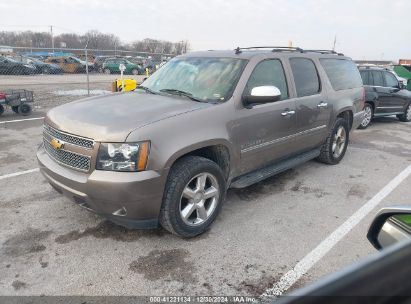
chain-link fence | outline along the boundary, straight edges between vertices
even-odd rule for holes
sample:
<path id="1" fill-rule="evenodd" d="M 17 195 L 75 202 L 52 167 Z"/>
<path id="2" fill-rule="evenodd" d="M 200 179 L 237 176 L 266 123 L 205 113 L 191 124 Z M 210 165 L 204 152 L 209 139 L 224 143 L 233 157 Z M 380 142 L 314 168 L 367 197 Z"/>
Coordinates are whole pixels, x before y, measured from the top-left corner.
<path id="1" fill-rule="evenodd" d="M 30 114 L 30 109 L 39 112 L 45 112 L 52 107 L 81 98 L 94 95 L 107 94 L 112 91 L 112 84 L 115 80 L 120 78 L 120 66 L 122 66 L 125 79 L 132 79 L 139 83 L 149 74 L 153 72 L 174 56 L 170 54 L 129 51 L 116 49 L 112 50 L 84 49 L 63 49 L 16 47 L 0 47 L 0 112 L 1 116 L 24 115 Z"/>

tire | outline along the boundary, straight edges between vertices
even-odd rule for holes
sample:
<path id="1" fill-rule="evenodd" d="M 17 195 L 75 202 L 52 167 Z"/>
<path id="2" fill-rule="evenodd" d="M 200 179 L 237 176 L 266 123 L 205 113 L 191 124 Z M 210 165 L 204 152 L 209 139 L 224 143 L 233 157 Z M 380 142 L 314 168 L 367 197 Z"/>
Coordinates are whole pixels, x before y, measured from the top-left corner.
<path id="1" fill-rule="evenodd" d="M 18 111 L 19 106 L 13 106 L 11 107 L 13 112 L 17 114 L 19 114 L 19 109 Z"/>
<path id="2" fill-rule="evenodd" d="M 409 103 L 404 112 L 404 114 L 397 115 L 397 117 L 400 121 L 405 122 L 410 122 L 411 120 L 411 103 Z"/>
<path id="3" fill-rule="evenodd" d="M 321 149 L 320 156 L 316 159 L 321 162 L 332 165 L 338 164 L 343 158 L 346 152 L 349 140 L 349 130 L 348 123 L 345 119 L 341 118 L 337 118 L 331 131 Z"/>
<path id="4" fill-rule="evenodd" d="M 30 114 L 32 109 L 30 105 L 28 104 L 20 104 L 22 105 L 18 106 L 18 113 L 23 116 L 26 116 Z"/>
<path id="5" fill-rule="evenodd" d="M 51 70 L 47 67 L 43 68 L 43 72 L 42 70 L 43 74 L 51 74 Z"/>
<path id="6" fill-rule="evenodd" d="M 5 109 L 3 106 L 3 105 L 0 104 L 0 116 L 4 113 Z"/>
<path id="7" fill-rule="evenodd" d="M 110 69 L 107 69 L 107 68 L 103 70 L 105 74 L 108 74 L 106 75 L 110 74 L 111 74 L 111 73 Z"/>
<path id="8" fill-rule="evenodd" d="M 220 210 L 226 194 L 226 182 L 222 171 L 218 165 L 212 161 L 203 157 L 191 156 L 183 158 L 175 163 L 171 169 L 166 184 L 159 219 L 160 223 L 163 228 L 176 235 L 187 238 L 194 237 L 201 234 L 207 230 L 216 218 Z M 204 197 L 207 191 L 213 195 L 208 198 Z M 186 213 L 185 217 L 182 215 Z"/>
<path id="9" fill-rule="evenodd" d="M 131 73 L 133 74 L 131 75 L 139 75 L 139 73 L 138 69 L 132 69 Z"/>
<path id="10" fill-rule="evenodd" d="M 360 129 L 366 129 L 371 123 L 374 113 L 374 111 L 372 105 L 368 103 L 366 103 L 364 107 L 364 118 L 359 127 L 357 128 Z"/>

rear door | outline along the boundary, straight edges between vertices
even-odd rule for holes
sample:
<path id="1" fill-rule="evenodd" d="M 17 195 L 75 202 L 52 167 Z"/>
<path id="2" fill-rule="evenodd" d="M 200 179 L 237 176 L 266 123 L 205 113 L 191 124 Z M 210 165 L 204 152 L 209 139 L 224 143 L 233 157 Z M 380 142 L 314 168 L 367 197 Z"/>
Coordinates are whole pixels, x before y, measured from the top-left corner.
<path id="1" fill-rule="evenodd" d="M 378 95 L 378 101 L 375 110 L 375 116 L 381 115 L 385 115 L 396 111 L 396 107 L 392 104 L 391 100 L 392 96 L 392 88 L 388 88 L 386 85 L 383 72 L 382 70 L 372 70 L 370 74 L 372 78 L 373 82 L 373 91 Z"/>
<path id="2" fill-rule="evenodd" d="M 299 147 L 302 151 L 317 146 L 322 142 L 326 136 L 328 121 L 329 123 L 332 107 L 328 103 L 326 92 L 323 90 L 318 70 L 313 60 L 306 58 L 290 58 L 290 64 L 295 86 L 296 101 L 296 130 L 297 136 L 296 138 L 299 142 Z"/>

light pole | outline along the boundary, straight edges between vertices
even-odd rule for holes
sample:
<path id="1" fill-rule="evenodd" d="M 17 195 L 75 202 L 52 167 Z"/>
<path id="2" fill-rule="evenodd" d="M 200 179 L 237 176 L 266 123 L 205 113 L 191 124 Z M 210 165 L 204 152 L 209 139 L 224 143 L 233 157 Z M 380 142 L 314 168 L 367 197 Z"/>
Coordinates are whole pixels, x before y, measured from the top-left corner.
<path id="1" fill-rule="evenodd" d="M 53 27 L 51 24 L 50 29 L 51 37 L 52 51 L 54 54 L 54 40 L 53 31 Z"/>

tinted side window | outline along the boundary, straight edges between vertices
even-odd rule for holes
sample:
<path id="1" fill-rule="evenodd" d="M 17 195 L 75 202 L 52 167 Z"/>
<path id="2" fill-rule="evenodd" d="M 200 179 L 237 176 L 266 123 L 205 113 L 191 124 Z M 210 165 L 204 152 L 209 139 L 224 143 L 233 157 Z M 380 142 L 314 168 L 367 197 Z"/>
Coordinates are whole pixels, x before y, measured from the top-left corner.
<path id="1" fill-rule="evenodd" d="M 291 58 L 290 62 L 295 83 L 298 97 L 308 96 L 317 94 L 320 90 L 320 83 L 317 71 L 315 64 L 311 60 L 303 58 Z"/>
<path id="2" fill-rule="evenodd" d="M 388 87 L 398 87 L 398 81 L 395 76 L 388 72 L 384 72 L 384 75 L 387 88 Z"/>
<path id="3" fill-rule="evenodd" d="M 329 79 L 334 90 L 342 90 L 361 87 L 362 85 L 362 80 L 359 72 L 357 67 L 351 60 L 343 59 L 319 59 Z"/>
<path id="4" fill-rule="evenodd" d="M 382 72 L 378 71 L 372 71 L 373 81 L 374 79 L 373 84 L 375 86 L 379 86 L 383 87 L 384 86 L 384 82 Z"/>
<path id="5" fill-rule="evenodd" d="M 281 100 L 288 98 L 288 89 L 284 71 L 282 64 L 279 60 L 273 59 L 275 60 L 266 60 L 259 63 L 254 70 L 251 75 L 248 81 L 246 88 L 246 93 L 249 94 L 254 87 L 263 86 L 276 86 L 280 90 L 281 94 Z"/>
<path id="6" fill-rule="evenodd" d="M 370 75 L 369 71 L 360 71 L 361 78 L 362 78 L 364 86 L 365 85 L 372 85 L 371 80 L 373 79 L 370 79 Z"/>

